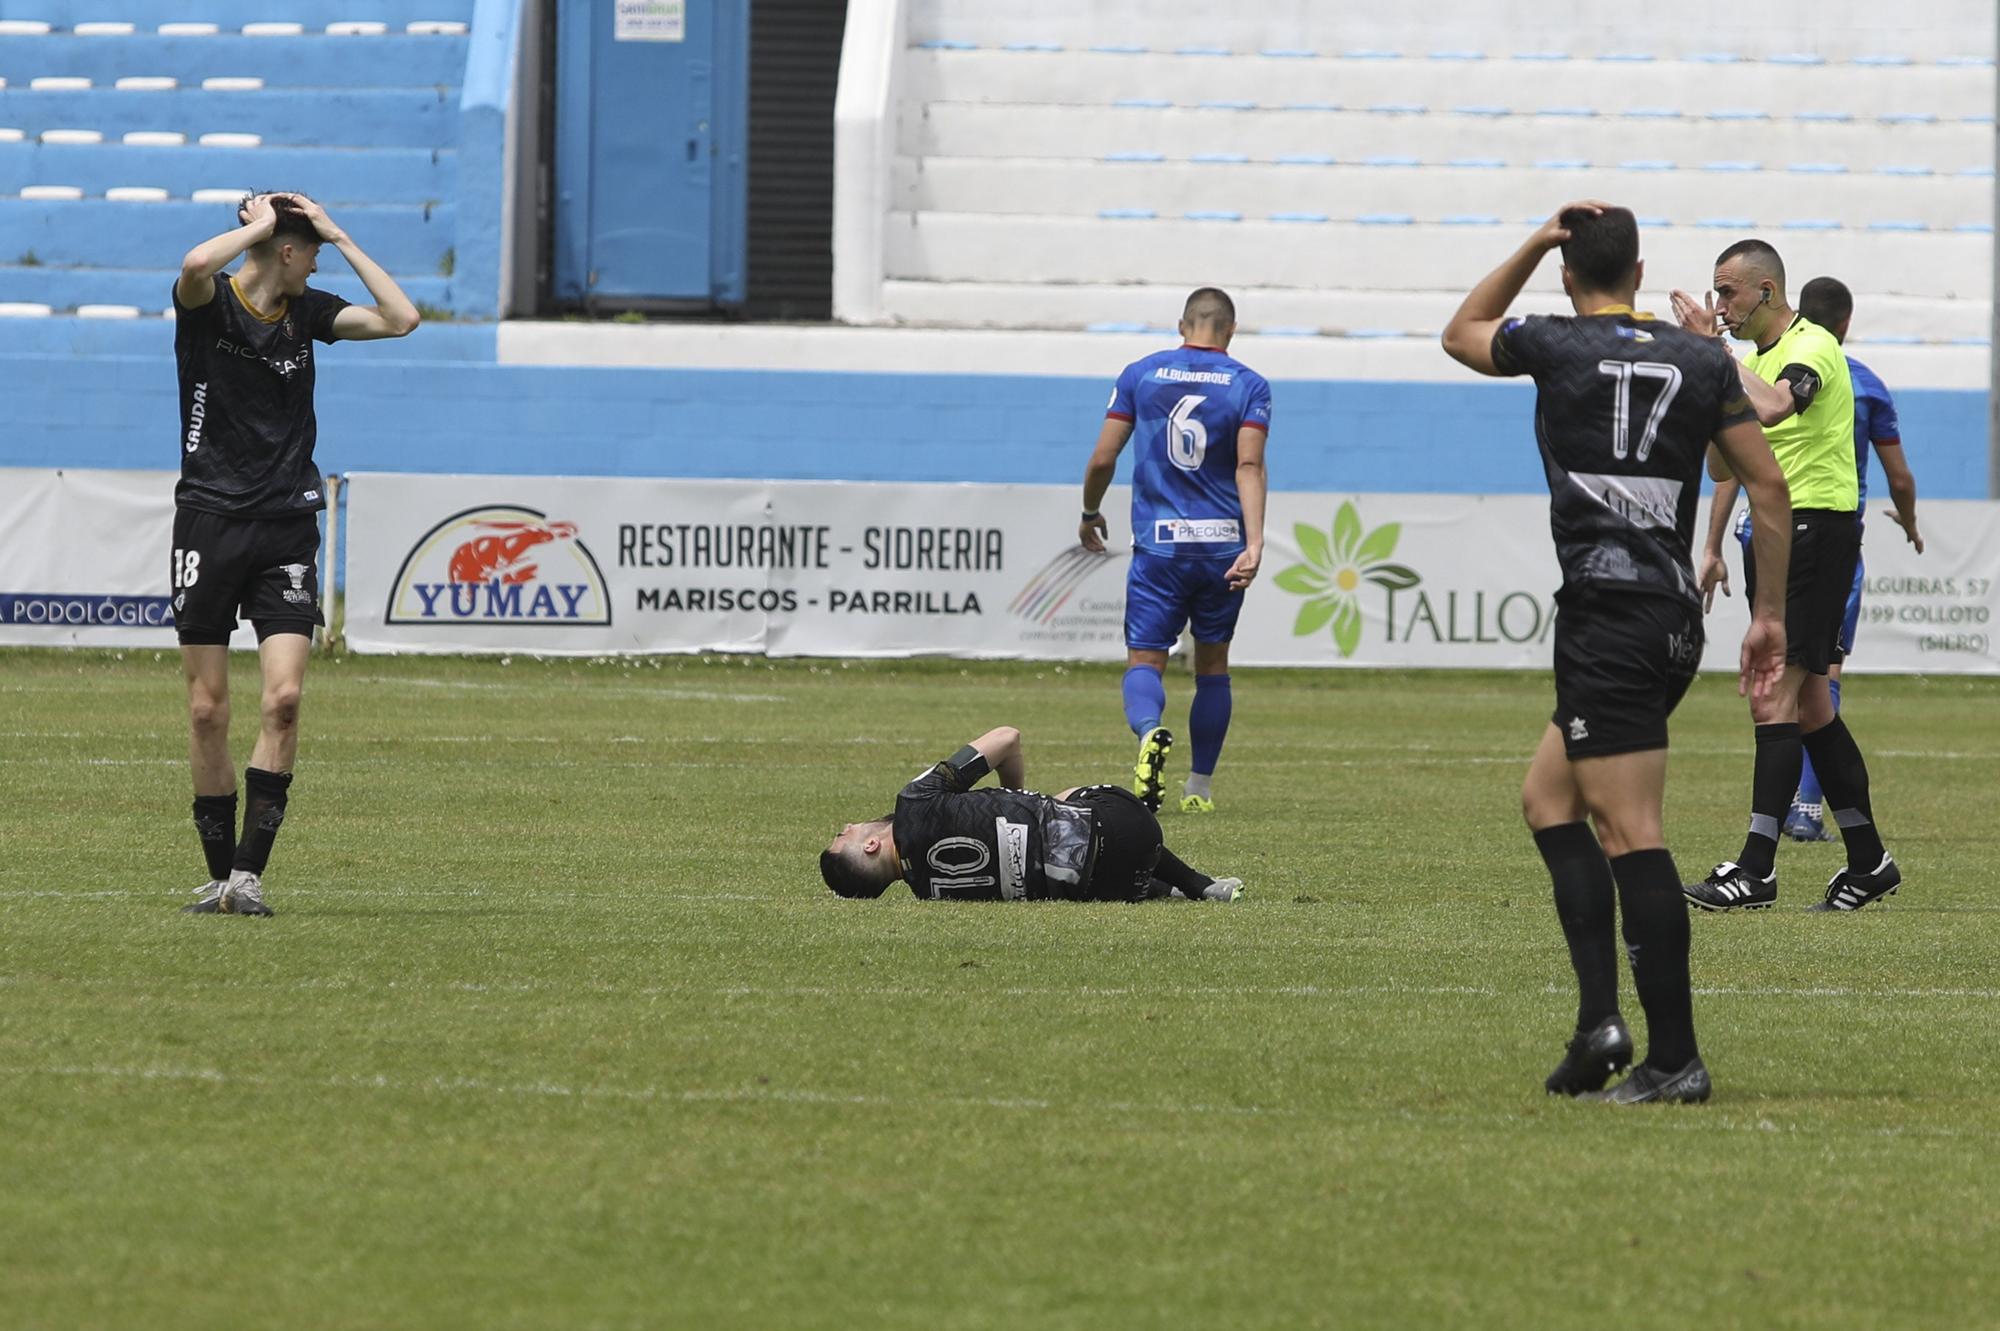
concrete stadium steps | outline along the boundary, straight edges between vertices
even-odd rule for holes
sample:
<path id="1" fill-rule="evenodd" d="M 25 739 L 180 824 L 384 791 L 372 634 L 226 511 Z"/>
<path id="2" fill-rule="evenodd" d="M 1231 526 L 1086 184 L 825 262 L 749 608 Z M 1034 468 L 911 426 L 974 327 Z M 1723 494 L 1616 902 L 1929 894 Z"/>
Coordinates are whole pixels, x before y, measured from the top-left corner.
<path id="1" fill-rule="evenodd" d="M 1349 161 L 1407 156 L 1430 162 L 1487 157 L 1526 164 L 1559 160 L 1606 164 L 1642 158 L 1680 162 L 1751 161 L 1769 164 L 1832 163 L 1856 172 L 1918 164 L 1943 174 L 1992 165 L 1994 126 L 1968 123 L 1868 125 L 1865 134 L 1851 124 L 1806 121 L 1670 120 L 1643 123 L 1599 117 L 1518 116 L 1350 111 L 1287 111 L 1119 107 L 1087 109 L 1053 105 L 941 102 L 922 107 L 904 105 L 898 151 L 911 157 L 1102 158 L 1115 153 L 1156 152 L 1176 161 L 1206 155 L 1244 154 L 1267 163 L 1286 156 L 1328 155 Z"/>
<path id="2" fill-rule="evenodd" d="M 1154 0 L 912 0 L 908 30 L 912 43 L 943 39 L 996 47 L 1025 41 L 1081 48 L 1105 42 L 1165 47 L 1208 46 L 1247 51 L 1270 49 L 1528 52 L 1568 51 L 1577 54 L 1648 54 L 1659 57 L 1729 51 L 1748 56 L 1814 53 L 1832 61 L 1887 53 L 1917 59 L 1993 53 L 1995 14 L 1991 0 L 1927 0 L 1922 5 L 1885 4 L 1878 0 L 1822 0 L 1806 15 L 1747 7 L 1738 0 L 1686 0 L 1654 7 L 1531 0 L 1438 0 L 1403 6 L 1333 4 L 1308 0 L 1280 0 L 1254 5 L 1176 5 L 1167 16 Z"/>
<path id="3" fill-rule="evenodd" d="M 20 88 L 40 76 L 83 76 L 109 87 L 121 76 L 167 76 L 196 87 L 205 76 L 259 77 L 270 87 L 311 87 L 459 85 L 463 80 L 469 37 L 387 34 L 377 37 L 329 36 L 309 31 L 300 37 L 162 36 L 148 30 L 121 37 L 81 37 L 64 34 L 8 37 L 0 41 L 0 79 Z"/>
<path id="4" fill-rule="evenodd" d="M 1027 330 L 1153 327 L 1170 333 L 1190 286 L 1139 283 L 1058 285 L 898 280 L 884 284 L 884 318 L 894 324 Z M 1390 334 L 1435 338 L 1463 299 L 1463 290 L 1309 290 L 1268 286 L 1231 286 L 1245 332 L 1362 337 Z M 1857 347 L 1873 341 L 1973 342 L 1989 337 L 1990 309 L 1986 301 L 1867 295 L 1857 317 Z M 1535 284 L 1515 302 L 1513 314 L 1566 312 L 1571 308 L 1555 282 L 1553 267 L 1545 267 Z M 1642 293 L 1641 306 L 1662 318 L 1672 317 L 1665 288 Z M 1492 262 L 1504 257 L 1506 238 L 1496 235 Z M 1810 267 L 1808 277 L 1824 270 Z"/>
<path id="5" fill-rule="evenodd" d="M 17 249 L 0 257 L 18 264 L 22 256 L 31 253 L 44 265 L 104 268 L 145 268 L 173 259 L 219 230 L 217 205 L 186 202 L 129 203 L 100 200 L 49 201 L 0 198 L 0 237 Z M 377 262 L 394 274 L 439 274 L 455 243 L 455 205 L 447 204 L 432 208 L 410 205 L 355 205 L 344 208 L 338 219 Z M 337 254 L 325 254 L 322 267 L 345 266 Z"/>
<path id="6" fill-rule="evenodd" d="M 1642 217 L 1689 225 L 1716 216 L 1742 216 L 1774 232 L 1798 220 L 1858 227 L 1886 220 L 1922 219 L 1934 229 L 1984 225 L 1992 214 L 1993 181 L 1989 175 L 1921 176 L 1649 169 L 1419 168 L 1295 164 L 1090 161 L 1081 159 L 908 157 L 898 160 L 893 200 L 902 211 L 980 214 L 1096 215 L 1105 210 L 1149 209 L 1166 218 L 1194 211 L 1236 211 L 1251 219 L 1289 213 L 1348 218 L 1370 214 L 1408 214 L 1420 221 L 1490 215 L 1514 223 L 1548 210 L 1554 201 L 1580 196 L 1600 197 L 1629 206 Z"/>
<path id="7" fill-rule="evenodd" d="M 0 196 L 17 195 L 24 186 L 38 184 L 75 185 L 92 198 L 120 185 L 164 187 L 174 198 L 185 199 L 198 189 L 222 188 L 249 189 L 280 188 L 305 192 L 332 209 L 350 203 L 424 204 L 457 196 L 457 154 L 456 149 L 283 147 L 235 148 L 130 146 L 116 143 L 85 145 L 0 142 Z"/>
<path id="8" fill-rule="evenodd" d="M 20 128 L 31 138 L 49 129 L 92 129 L 112 140 L 130 131 L 180 131 L 191 138 L 214 132 L 259 134 L 267 145 L 320 146 L 440 147 L 457 144 L 458 88 L 452 87 L 311 89 L 270 89 L 255 91 L 208 91 L 197 88 L 147 92 L 97 88 L 80 91 L 39 91 L 10 87 L 0 91 L 0 127 Z"/>
<path id="9" fill-rule="evenodd" d="M 1366 225 L 1346 223 L 1303 225 L 1272 222 L 1112 221 L 1076 218 L 891 212 L 885 227 L 885 276 L 892 279 L 1018 283 L 1149 283 L 1191 287 L 1209 282 L 1225 286 L 1366 289 L 1397 279 L 1431 290 L 1468 290 L 1518 243 L 1521 226 Z M 1836 231 L 1806 234 L 1780 247 L 1794 271 L 1843 273 L 1866 292 L 1986 301 L 1989 297 L 1993 236 L 1952 232 L 1897 235 L 1890 246 L 1875 232 Z M 1648 272 L 1654 283 L 1705 285 L 1718 249 L 1745 234 L 1741 228 L 1661 229 L 1646 236 Z"/>
<path id="10" fill-rule="evenodd" d="M 383 21 L 396 31 L 412 20 L 471 21 L 474 0 L 321 0 L 143 0 L 8 0 L 6 18 L 43 20 L 65 31 L 80 22 L 126 21 L 134 23 L 140 31 L 151 31 L 162 23 L 196 21 L 216 23 L 225 32 L 240 30 L 245 24 L 264 22 L 298 22 L 313 30 L 338 21 Z"/>
<path id="11" fill-rule="evenodd" d="M 1332 103 L 1352 107 L 1430 101 L 1434 110 L 1477 105 L 1529 114 L 1542 107 L 1589 108 L 1602 115 L 1671 110 L 1698 117 L 1722 106 L 1761 110 L 1775 119 L 1817 111 L 1871 120 L 1884 114 L 1928 114 L 1944 119 L 1992 117 L 1994 110 L 1994 69 L 1927 64 L 1842 66 L 1834 77 L 1822 66 L 1662 61 L 1431 59 L 1424 50 L 1394 58 L 1346 58 L 1335 53 L 1304 58 L 1251 53 L 1221 57 L 1163 51 L 1125 54 L 1077 51 L 914 49 L 903 53 L 903 96 L 907 102 L 1046 103 L 1100 107 L 1124 100 L 1162 101 L 1184 106 L 1236 101 L 1272 108 L 1301 103 Z"/>
<path id="12" fill-rule="evenodd" d="M 19 256 L 8 255 L 0 268 L 0 303 L 23 302 L 46 304 L 60 311 L 87 304 L 132 305 L 149 314 L 158 314 L 170 306 L 170 290 L 178 275 L 178 268 L 63 267 L 48 265 L 24 267 L 10 261 Z M 358 303 L 373 303 L 362 284 L 338 255 L 323 251 L 319 270 L 311 284 Z M 451 278 L 432 272 L 391 272 L 413 302 L 439 309 L 451 307 Z M 365 235 L 360 241 L 372 256 L 377 252 Z M 180 256 L 165 253 L 153 256 L 156 261 Z"/>
<path id="13" fill-rule="evenodd" d="M 136 358 L 154 362 L 136 373 L 159 377 L 170 387 L 174 381 L 174 322 L 157 316 L 130 320 L 104 320 L 57 316 L 44 318 L 0 318 L 0 358 L 66 356 Z M 491 363 L 495 357 L 496 326 L 489 323 L 458 323 L 431 320 L 409 339 L 340 343 L 340 357 L 358 356 L 373 360 Z"/>

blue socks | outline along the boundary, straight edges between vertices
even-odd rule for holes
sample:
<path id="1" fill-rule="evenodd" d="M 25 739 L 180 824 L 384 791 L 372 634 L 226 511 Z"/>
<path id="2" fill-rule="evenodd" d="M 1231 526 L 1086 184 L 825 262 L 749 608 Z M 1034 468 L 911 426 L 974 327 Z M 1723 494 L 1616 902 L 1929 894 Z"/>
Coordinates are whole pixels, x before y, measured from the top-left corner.
<path id="1" fill-rule="evenodd" d="M 1821 786 L 1809 755 L 1804 758 L 1797 799 L 1801 804 L 1824 804 L 1824 798 Z M 1840 705 L 1841 681 L 1835 677 L 1828 682 L 1834 711 L 1838 716 Z"/>
<path id="2" fill-rule="evenodd" d="M 1196 675 L 1195 695 L 1190 711 L 1191 771 L 1200 775 L 1212 775 L 1217 765 L 1231 719 L 1232 703 L 1230 675 Z"/>
<path id="3" fill-rule="evenodd" d="M 1165 708 L 1166 696 L 1162 672 L 1150 666 L 1136 665 L 1129 667 L 1122 680 L 1123 707 L 1128 724 L 1136 737 L 1140 738 L 1159 725 Z"/>

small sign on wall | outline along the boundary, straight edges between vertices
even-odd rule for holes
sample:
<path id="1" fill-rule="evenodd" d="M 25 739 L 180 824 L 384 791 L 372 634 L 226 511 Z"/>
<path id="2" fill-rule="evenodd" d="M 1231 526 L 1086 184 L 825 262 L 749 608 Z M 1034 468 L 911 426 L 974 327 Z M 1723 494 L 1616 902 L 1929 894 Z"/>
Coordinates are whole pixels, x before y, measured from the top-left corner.
<path id="1" fill-rule="evenodd" d="M 614 0 L 614 41 L 639 41 L 684 42 L 686 33 L 686 0 Z"/>

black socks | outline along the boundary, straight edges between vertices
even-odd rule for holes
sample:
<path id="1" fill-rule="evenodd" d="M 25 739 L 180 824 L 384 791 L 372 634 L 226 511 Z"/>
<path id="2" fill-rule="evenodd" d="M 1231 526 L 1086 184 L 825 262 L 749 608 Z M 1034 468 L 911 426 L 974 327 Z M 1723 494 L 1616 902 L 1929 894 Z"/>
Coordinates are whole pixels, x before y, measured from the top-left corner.
<path id="1" fill-rule="evenodd" d="M 1614 885 L 1612 869 L 1589 825 L 1576 821 L 1536 831 L 1532 834 L 1551 876 L 1555 902 L 1579 985 L 1578 1031 L 1587 1030 L 1617 1011 L 1617 965 L 1614 935 Z"/>
<path id="2" fill-rule="evenodd" d="M 1885 850 L 1872 819 L 1868 775 L 1863 756 L 1841 717 L 1837 715 L 1831 723 L 1805 736 L 1802 745 L 1811 756 L 1826 799 L 1827 811 L 1840 827 L 1847 853 L 1849 868 L 1860 873 L 1872 873 L 1879 865 Z"/>
<path id="3" fill-rule="evenodd" d="M 1638 995 L 1647 1020 L 1648 1044 L 1646 1064 L 1660 1071 L 1677 1072 L 1698 1055 L 1693 1025 L 1689 961 L 1689 926 L 1687 905 L 1671 854 L 1663 848 L 1630 852 L 1609 862 L 1617 883 L 1624 937 Z"/>
<path id="4" fill-rule="evenodd" d="M 1773 872 L 1778 837 L 1801 775 L 1803 747 L 1798 723 L 1759 724 L 1756 728 L 1756 745 L 1750 830 L 1736 862 L 1762 878 Z"/>
<path id="5" fill-rule="evenodd" d="M 274 773 L 251 767 L 245 769 L 245 785 L 248 795 L 241 840 L 234 851 L 233 868 L 260 875 L 264 872 L 279 828 L 285 816 L 288 792 L 293 778 L 291 773 Z"/>
<path id="6" fill-rule="evenodd" d="M 230 877 L 237 836 L 236 832 L 238 797 L 234 791 L 227 795 L 197 795 L 192 802 L 193 817 L 211 880 L 226 880 Z"/>
<path id="7" fill-rule="evenodd" d="M 1179 888 L 1185 896 L 1200 898 L 1202 889 L 1212 884 L 1214 879 L 1189 866 L 1163 846 L 1157 861 L 1151 871 L 1152 878 L 1165 883 L 1171 888 Z"/>

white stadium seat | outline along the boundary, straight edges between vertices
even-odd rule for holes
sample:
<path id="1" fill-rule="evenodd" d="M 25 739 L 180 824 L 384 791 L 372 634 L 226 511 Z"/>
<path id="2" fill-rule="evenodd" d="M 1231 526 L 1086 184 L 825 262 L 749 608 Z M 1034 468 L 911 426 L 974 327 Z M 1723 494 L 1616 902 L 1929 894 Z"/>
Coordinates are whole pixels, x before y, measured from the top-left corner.
<path id="1" fill-rule="evenodd" d="M 198 141 L 201 146 L 253 148 L 262 145 L 262 136 L 253 133 L 233 132 L 212 132 L 200 135 Z"/>
<path id="2" fill-rule="evenodd" d="M 178 87 L 178 79 L 166 76 L 124 76 L 117 79 L 114 86 L 117 90 L 132 91 L 168 91 Z"/>
<path id="3" fill-rule="evenodd" d="M 465 35 L 468 30 L 467 23 L 455 21 L 420 20 L 409 22 L 405 28 L 405 33 L 412 35 Z"/>
<path id="4" fill-rule="evenodd" d="M 194 190 L 190 196 L 192 202 L 204 204 L 227 204 L 241 202 L 249 191 L 245 189 L 223 188 L 203 188 Z"/>
<path id="5" fill-rule="evenodd" d="M 128 131 L 122 135 L 122 143 L 129 146 L 180 146 L 186 143 L 186 133 L 176 131 Z"/>
<path id="6" fill-rule="evenodd" d="M 119 320 L 140 318 L 142 312 L 139 307 L 125 304 L 83 304 L 76 307 L 75 312 L 76 317 L 88 319 L 110 319 Z"/>
<path id="7" fill-rule="evenodd" d="M 0 317 L 9 318 L 44 318 L 52 316 L 53 311 L 51 305 L 35 302 L 0 302 Z"/>
<path id="8" fill-rule="evenodd" d="M 205 78 L 201 82 L 202 89 L 210 91 L 241 91 L 262 90 L 266 84 L 261 77 L 214 76 Z"/>
<path id="9" fill-rule="evenodd" d="M 169 22 L 159 24 L 156 30 L 160 36 L 210 36 L 219 34 L 219 25 L 211 22 Z"/>
<path id="10" fill-rule="evenodd" d="M 92 86 L 91 78 L 79 76 L 42 76 L 31 79 L 30 88 L 34 91 L 76 91 L 89 90 Z"/>
<path id="11" fill-rule="evenodd" d="M 102 143 L 104 137 L 101 131 L 85 129 L 50 129 L 42 132 L 39 139 L 46 144 L 93 144 Z"/>
<path id="12" fill-rule="evenodd" d="M 30 185 L 22 187 L 19 197 L 25 200 L 66 201 L 81 200 L 85 195 L 81 187 L 65 185 Z"/>
<path id="13" fill-rule="evenodd" d="M 48 22 L 35 20 L 0 19 L 0 36 L 32 36 L 47 35 L 51 30 L 51 26 Z"/>
<path id="14" fill-rule="evenodd" d="M 24 131 L 18 128 L 5 127 L 0 129 L 0 142 L 22 142 L 26 136 Z"/>
<path id="15" fill-rule="evenodd" d="M 135 33 L 135 24 L 124 21 L 95 21 L 76 23 L 72 29 L 73 34 L 77 36 L 127 36 Z"/>
<path id="16" fill-rule="evenodd" d="M 170 198 L 169 191 L 162 187 L 139 186 L 120 186 L 108 188 L 105 193 L 105 198 L 110 201 L 123 202 L 164 202 Z"/>
<path id="17" fill-rule="evenodd" d="M 242 32 L 243 36 L 266 37 L 285 37 L 302 35 L 304 31 L 303 24 L 295 22 L 254 22 L 243 25 Z"/>
<path id="18" fill-rule="evenodd" d="M 373 36 L 384 35 L 387 30 L 387 24 L 380 21 L 343 21 L 326 24 L 325 33 L 331 36 Z"/>

